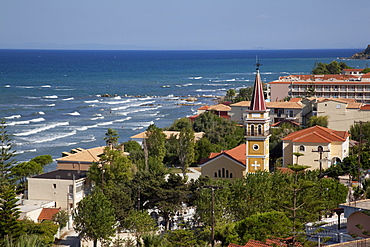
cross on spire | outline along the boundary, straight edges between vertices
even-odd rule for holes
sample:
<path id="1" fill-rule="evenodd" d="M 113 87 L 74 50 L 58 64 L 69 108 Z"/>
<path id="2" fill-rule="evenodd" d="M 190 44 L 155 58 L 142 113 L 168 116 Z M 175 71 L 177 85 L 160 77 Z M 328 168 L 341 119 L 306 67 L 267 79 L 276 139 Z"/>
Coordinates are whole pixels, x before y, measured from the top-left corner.
<path id="1" fill-rule="evenodd" d="M 256 57 L 256 65 L 255 63 L 256 67 L 256 70 L 259 70 L 259 67 L 262 65 L 259 61 L 257 55 Z"/>

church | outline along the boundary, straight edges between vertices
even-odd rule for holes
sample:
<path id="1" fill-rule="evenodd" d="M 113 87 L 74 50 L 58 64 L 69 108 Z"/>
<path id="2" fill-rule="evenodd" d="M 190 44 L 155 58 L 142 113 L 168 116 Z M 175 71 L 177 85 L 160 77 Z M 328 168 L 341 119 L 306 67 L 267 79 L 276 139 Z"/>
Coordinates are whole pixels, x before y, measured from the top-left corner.
<path id="1" fill-rule="evenodd" d="M 269 111 L 266 107 L 262 81 L 260 75 L 259 68 L 260 64 L 257 63 L 256 73 L 251 103 L 249 108 L 246 112 L 246 116 L 244 120 L 244 125 L 246 129 L 246 143 L 232 149 L 223 151 L 219 153 L 211 153 L 208 158 L 200 165 L 202 176 L 208 176 L 216 179 L 221 178 L 231 179 L 238 178 L 243 178 L 248 173 L 254 173 L 260 171 L 269 171 L 269 152 L 270 122 Z"/>

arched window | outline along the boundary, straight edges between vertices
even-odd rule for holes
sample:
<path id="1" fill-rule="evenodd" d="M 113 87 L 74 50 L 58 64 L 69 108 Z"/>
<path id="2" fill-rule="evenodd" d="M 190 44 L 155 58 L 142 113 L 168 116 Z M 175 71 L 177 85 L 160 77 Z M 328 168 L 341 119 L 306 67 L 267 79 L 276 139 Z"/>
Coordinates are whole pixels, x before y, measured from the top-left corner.
<path id="1" fill-rule="evenodd" d="M 233 178 L 233 174 L 231 172 L 230 174 L 230 178 Z"/>
<path id="2" fill-rule="evenodd" d="M 224 179 L 225 175 L 225 168 L 222 168 L 222 176 Z"/>
<path id="3" fill-rule="evenodd" d="M 226 170 L 226 178 L 230 177 L 229 176 L 229 172 L 230 171 Z"/>
<path id="4" fill-rule="evenodd" d="M 218 170 L 218 177 L 221 177 L 221 170 Z"/>
<path id="5" fill-rule="evenodd" d="M 251 136 L 254 136 L 255 132 L 253 123 L 251 126 L 250 124 L 250 130 Z"/>
<path id="6" fill-rule="evenodd" d="M 305 146 L 304 145 L 300 145 L 299 147 L 299 151 L 300 151 L 304 152 L 305 150 Z"/>
<path id="7" fill-rule="evenodd" d="M 262 126 L 260 123 L 258 126 L 258 135 L 262 135 Z"/>
<path id="8" fill-rule="evenodd" d="M 217 177 L 217 172 L 215 172 L 214 175 L 214 177 L 218 178 Z"/>

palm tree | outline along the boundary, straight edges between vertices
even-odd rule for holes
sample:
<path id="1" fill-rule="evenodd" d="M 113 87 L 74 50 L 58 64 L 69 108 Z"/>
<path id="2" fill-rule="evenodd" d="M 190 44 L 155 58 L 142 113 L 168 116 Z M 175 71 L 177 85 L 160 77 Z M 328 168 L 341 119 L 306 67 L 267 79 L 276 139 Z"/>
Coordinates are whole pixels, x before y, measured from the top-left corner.
<path id="1" fill-rule="evenodd" d="M 113 147 L 113 146 L 118 144 L 119 135 L 118 134 L 117 130 L 110 128 L 109 127 L 107 133 L 105 133 L 105 135 L 104 140 L 106 141 L 106 145 L 111 147 L 112 149 Z"/>

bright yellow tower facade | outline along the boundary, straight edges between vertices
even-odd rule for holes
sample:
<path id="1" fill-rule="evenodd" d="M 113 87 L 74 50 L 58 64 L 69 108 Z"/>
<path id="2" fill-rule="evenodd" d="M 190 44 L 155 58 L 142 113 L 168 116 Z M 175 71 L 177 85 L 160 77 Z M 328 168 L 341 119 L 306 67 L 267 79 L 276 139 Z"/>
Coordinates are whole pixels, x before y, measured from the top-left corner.
<path id="1" fill-rule="evenodd" d="M 246 111 L 246 116 L 244 120 L 246 128 L 246 172 L 250 173 L 254 173 L 260 171 L 269 171 L 269 146 L 270 128 L 270 124 L 269 109 L 266 108 L 265 100 L 263 91 L 263 87 L 259 71 L 259 63 L 257 63 L 257 70 L 251 102 L 249 110 Z"/>

